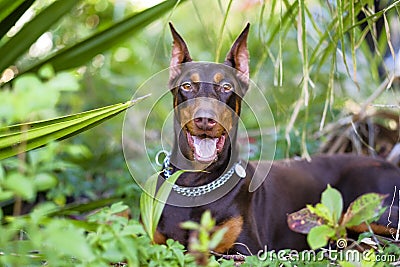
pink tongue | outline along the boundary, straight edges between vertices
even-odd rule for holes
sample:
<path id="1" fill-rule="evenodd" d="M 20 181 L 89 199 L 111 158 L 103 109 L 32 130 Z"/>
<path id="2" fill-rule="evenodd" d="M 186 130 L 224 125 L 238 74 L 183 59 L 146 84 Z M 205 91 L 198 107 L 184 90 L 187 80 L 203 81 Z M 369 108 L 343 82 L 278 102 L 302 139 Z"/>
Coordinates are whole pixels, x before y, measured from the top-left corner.
<path id="1" fill-rule="evenodd" d="M 217 146 L 218 138 L 205 138 L 201 139 L 197 137 L 193 137 L 195 154 L 196 155 L 198 160 L 201 161 L 210 161 L 214 160 L 217 154 Z"/>

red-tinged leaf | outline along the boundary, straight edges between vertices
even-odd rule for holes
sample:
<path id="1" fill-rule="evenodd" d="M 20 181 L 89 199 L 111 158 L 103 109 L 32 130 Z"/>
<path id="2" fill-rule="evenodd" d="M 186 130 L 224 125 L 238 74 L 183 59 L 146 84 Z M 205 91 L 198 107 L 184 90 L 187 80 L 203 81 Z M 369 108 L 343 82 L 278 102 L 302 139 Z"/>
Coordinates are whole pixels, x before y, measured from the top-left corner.
<path id="1" fill-rule="evenodd" d="M 289 214 L 287 218 L 287 222 L 289 227 L 292 231 L 305 234 L 309 233 L 311 229 L 317 226 L 319 226 L 325 223 L 325 221 L 320 217 L 313 213 L 307 208 L 304 208 L 296 212 Z"/>
<path id="2" fill-rule="evenodd" d="M 317 203 L 314 207 L 310 205 L 307 205 L 307 207 L 310 211 L 312 213 L 321 218 L 329 223 L 333 224 L 335 223 L 332 218 L 333 218 L 333 215 L 328 207 L 321 203 Z"/>

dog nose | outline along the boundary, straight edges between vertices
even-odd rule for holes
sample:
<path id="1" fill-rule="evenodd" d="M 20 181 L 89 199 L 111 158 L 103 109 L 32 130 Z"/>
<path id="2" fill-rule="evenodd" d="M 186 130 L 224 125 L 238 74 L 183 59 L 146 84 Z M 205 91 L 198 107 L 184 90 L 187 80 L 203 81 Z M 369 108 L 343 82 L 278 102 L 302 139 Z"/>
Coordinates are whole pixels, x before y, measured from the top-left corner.
<path id="1" fill-rule="evenodd" d="M 206 109 L 200 109 L 196 111 L 194 115 L 194 122 L 196 126 L 200 129 L 205 131 L 212 130 L 212 129 L 217 123 L 216 119 L 216 115 L 214 111 Z"/>
<path id="2" fill-rule="evenodd" d="M 207 131 L 208 130 L 212 130 L 212 128 L 216 125 L 216 121 L 213 119 L 205 117 L 198 117 L 194 119 L 195 124 L 199 129 Z"/>

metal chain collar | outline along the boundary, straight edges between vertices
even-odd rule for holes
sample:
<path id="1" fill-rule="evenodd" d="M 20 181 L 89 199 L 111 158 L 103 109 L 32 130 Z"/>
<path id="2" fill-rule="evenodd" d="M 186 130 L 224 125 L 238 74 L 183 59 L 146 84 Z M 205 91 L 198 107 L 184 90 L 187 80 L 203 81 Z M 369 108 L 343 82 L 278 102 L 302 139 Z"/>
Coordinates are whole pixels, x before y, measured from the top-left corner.
<path id="1" fill-rule="evenodd" d="M 224 174 L 217 179 L 205 185 L 194 187 L 189 187 L 181 186 L 174 184 L 172 188 L 177 193 L 184 196 L 190 197 L 194 197 L 204 195 L 220 187 L 226 183 L 232 176 L 236 172 L 240 178 L 245 178 L 245 169 L 241 166 L 241 162 L 239 161 L 232 166 L 229 171 Z M 162 150 L 157 153 L 156 158 L 156 163 L 163 167 L 162 173 L 166 179 L 170 178 L 172 174 L 172 169 L 170 166 L 170 153 L 164 150 Z M 161 153 L 165 154 L 165 158 L 162 165 L 158 159 Z"/>

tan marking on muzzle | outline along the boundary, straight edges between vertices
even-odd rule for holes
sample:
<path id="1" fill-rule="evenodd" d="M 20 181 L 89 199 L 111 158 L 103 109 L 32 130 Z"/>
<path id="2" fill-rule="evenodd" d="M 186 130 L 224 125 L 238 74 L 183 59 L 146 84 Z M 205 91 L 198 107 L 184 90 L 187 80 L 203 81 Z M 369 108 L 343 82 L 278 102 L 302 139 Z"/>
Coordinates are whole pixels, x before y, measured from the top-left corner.
<path id="1" fill-rule="evenodd" d="M 211 98 L 200 98 L 191 100 L 184 106 L 179 106 L 180 123 L 182 128 L 187 127 L 191 134 L 202 134 L 203 130 L 198 129 L 195 125 L 194 121 L 197 111 L 203 111 L 199 113 L 206 113 L 210 110 L 210 114 L 215 114 L 215 118 L 210 118 L 217 122 L 218 126 L 214 127 L 210 133 L 214 136 L 220 136 L 224 131 L 228 132 L 233 128 L 232 113 L 233 111 L 226 105 L 215 99 Z"/>
<path id="2" fill-rule="evenodd" d="M 218 72 L 215 74 L 213 79 L 216 84 L 218 84 L 224 79 L 224 75 L 221 73 Z"/>
<path id="3" fill-rule="evenodd" d="M 191 81 L 196 83 L 200 82 L 200 77 L 199 73 L 192 73 L 190 77 Z"/>

